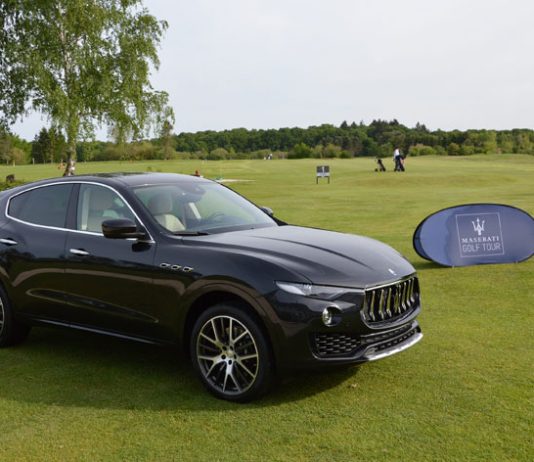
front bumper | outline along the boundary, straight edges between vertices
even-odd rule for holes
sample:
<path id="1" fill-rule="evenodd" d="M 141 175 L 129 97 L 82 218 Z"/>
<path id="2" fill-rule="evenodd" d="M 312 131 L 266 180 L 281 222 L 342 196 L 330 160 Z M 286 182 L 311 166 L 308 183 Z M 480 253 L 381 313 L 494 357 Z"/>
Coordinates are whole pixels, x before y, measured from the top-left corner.
<path id="1" fill-rule="evenodd" d="M 390 342 L 388 342 L 384 345 L 380 345 L 378 350 L 376 349 L 366 352 L 365 356 L 368 361 L 372 361 L 384 358 L 400 352 L 405 350 L 409 348 L 419 342 L 423 337 L 423 335 L 418 325 L 416 330 L 414 330 L 412 335 L 408 338 L 394 339 Z"/>
<path id="2" fill-rule="evenodd" d="M 271 295 L 269 302 L 280 317 L 278 323 L 281 333 L 275 353 L 277 357 L 277 363 L 281 369 L 302 368 L 318 368 L 344 364 L 355 364 L 378 360 L 406 350 L 420 341 L 423 336 L 416 318 L 420 311 L 420 301 L 406 315 L 389 322 L 370 324 L 363 313 L 364 301 L 363 294 L 344 295 L 343 299 L 332 301 L 319 300 L 293 295 L 279 291 Z M 337 325 L 330 327 L 325 326 L 321 319 L 321 314 L 325 307 L 334 303 L 341 311 L 341 318 Z"/>
<path id="3" fill-rule="evenodd" d="M 404 325 L 388 330 L 366 335 L 326 333 L 314 334 L 310 335 L 310 347 L 314 358 L 320 362 L 341 363 L 355 363 L 372 361 L 384 358 L 400 352 L 418 343 L 422 338 L 421 330 L 416 320 Z"/>

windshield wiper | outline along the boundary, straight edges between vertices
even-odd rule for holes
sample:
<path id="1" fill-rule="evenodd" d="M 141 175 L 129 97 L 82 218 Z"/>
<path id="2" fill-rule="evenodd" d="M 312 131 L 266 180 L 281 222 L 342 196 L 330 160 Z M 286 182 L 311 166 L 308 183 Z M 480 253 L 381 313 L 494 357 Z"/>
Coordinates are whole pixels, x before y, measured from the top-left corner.
<path id="1" fill-rule="evenodd" d="M 200 231 L 177 231 L 179 232 L 174 232 L 171 234 L 178 236 L 202 236 L 209 235 L 209 233 L 208 232 Z"/>

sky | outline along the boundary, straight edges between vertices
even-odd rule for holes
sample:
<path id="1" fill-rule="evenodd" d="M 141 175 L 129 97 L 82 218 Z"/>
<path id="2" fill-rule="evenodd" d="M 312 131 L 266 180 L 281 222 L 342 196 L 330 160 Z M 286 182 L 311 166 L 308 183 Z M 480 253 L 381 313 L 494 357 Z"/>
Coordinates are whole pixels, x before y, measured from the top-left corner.
<path id="1" fill-rule="evenodd" d="M 176 116 L 175 133 L 238 128 L 273 128 L 316 125 L 327 123 L 338 125 L 343 121 L 369 123 L 374 119 L 396 119 L 409 127 L 421 122 L 431 129 L 493 129 L 534 128 L 534 60 L 532 56 L 534 41 L 534 0 L 248 0 L 145 0 L 144 4 L 153 15 L 170 23 L 160 50 L 161 67 L 150 78 L 155 89 L 167 91 Z M 47 121 L 34 114 L 13 126 L 14 133 L 31 140 Z M 106 139 L 106 130 L 97 132 L 98 139 Z"/>

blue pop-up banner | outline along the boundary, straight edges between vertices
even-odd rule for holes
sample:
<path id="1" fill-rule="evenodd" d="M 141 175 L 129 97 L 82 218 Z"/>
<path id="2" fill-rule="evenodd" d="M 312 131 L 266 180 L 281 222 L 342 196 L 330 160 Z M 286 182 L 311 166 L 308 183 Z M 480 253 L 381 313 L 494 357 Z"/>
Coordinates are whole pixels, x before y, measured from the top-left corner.
<path id="1" fill-rule="evenodd" d="M 495 204 L 469 204 L 448 208 L 437 212 L 424 219 L 418 226 L 413 237 L 413 244 L 416 251 L 421 257 L 446 266 L 464 266 L 495 263 L 513 263 L 523 261 L 531 257 L 534 253 L 534 218 L 521 209 L 505 205 Z"/>

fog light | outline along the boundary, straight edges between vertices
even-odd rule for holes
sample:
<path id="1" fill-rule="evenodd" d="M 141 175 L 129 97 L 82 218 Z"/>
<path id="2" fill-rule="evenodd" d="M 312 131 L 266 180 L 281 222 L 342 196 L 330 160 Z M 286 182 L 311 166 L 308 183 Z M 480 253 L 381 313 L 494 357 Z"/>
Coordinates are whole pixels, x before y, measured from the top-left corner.
<path id="1" fill-rule="evenodd" d="M 340 308 L 336 305 L 332 305 L 325 308 L 322 313 L 321 317 L 323 322 L 325 326 L 330 327 L 337 325 L 341 322 L 342 318 Z"/>
<path id="2" fill-rule="evenodd" d="M 327 326 L 331 326 L 333 322 L 333 314 L 330 308 L 325 308 L 322 313 L 322 319 L 323 323 Z"/>

